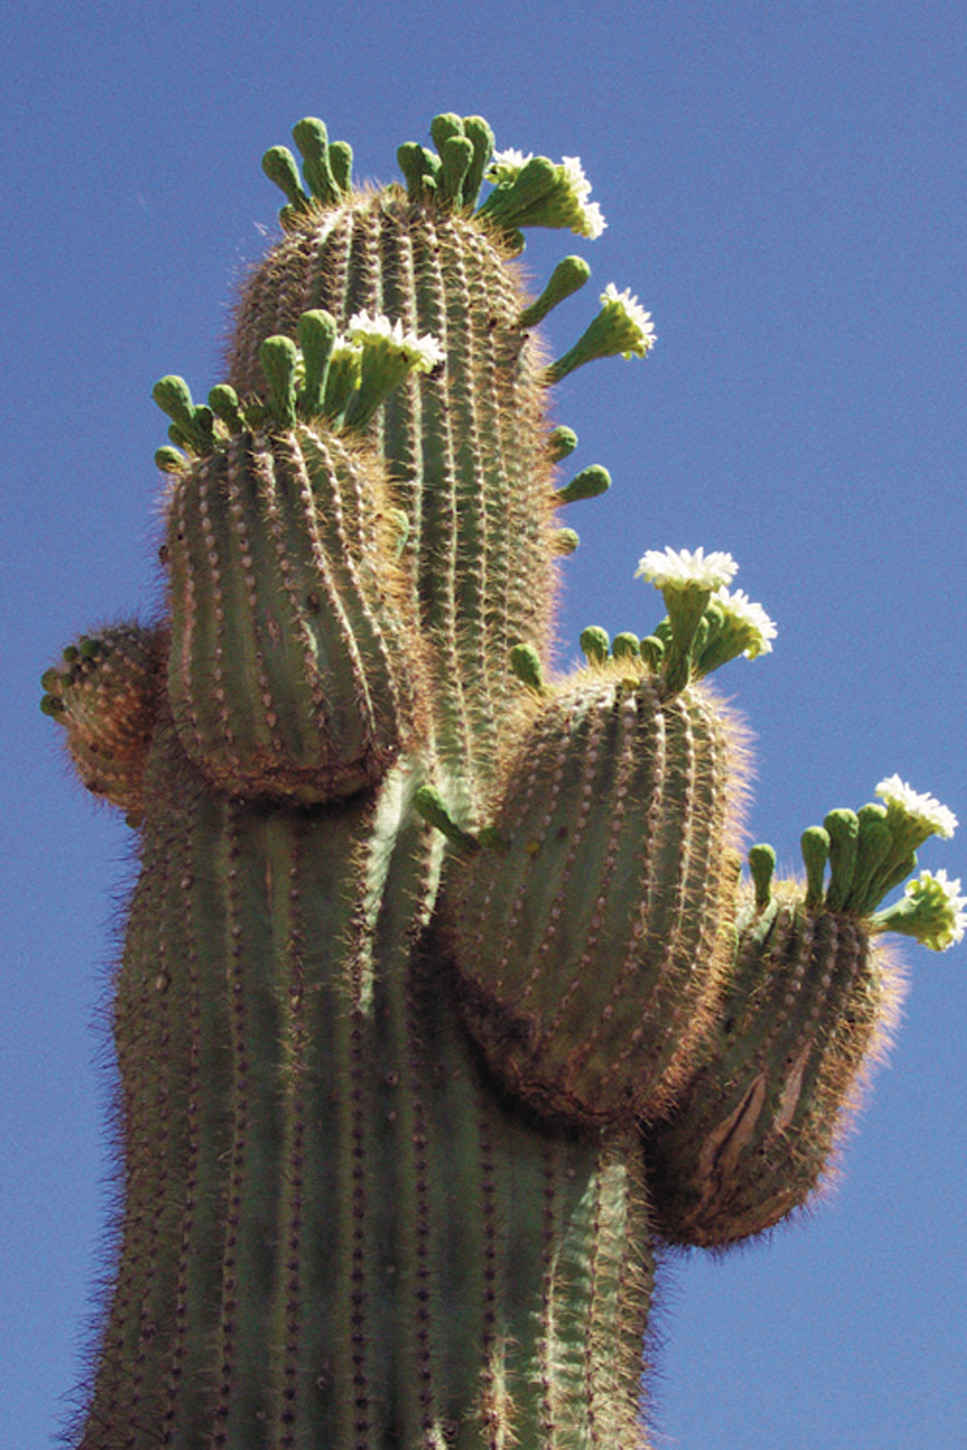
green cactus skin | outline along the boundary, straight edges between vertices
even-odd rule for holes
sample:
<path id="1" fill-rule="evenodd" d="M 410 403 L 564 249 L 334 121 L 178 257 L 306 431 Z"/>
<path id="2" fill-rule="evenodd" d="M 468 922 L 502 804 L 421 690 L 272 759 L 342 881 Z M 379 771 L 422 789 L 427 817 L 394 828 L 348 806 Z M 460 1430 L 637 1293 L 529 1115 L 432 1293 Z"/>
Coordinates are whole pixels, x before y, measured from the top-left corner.
<path id="1" fill-rule="evenodd" d="M 184 747 L 216 784 L 241 795 L 285 797 L 311 805 L 349 794 L 378 781 L 402 750 L 418 743 L 419 640 L 393 596 L 401 591 L 386 485 L 372 458 L 353 454 L 339 439 L 302 426 L 281 436 L 243 435 L 176 476 L 169 507 L 167 550 L 171 574 L 172 641 L 168 662 L 168 690 Z"/>
<path id="2" fill-rule="evenodd" d="M 433 901 L 443 843 L 410 809 L 413 772 L 397 766 L 378 789 L 332 808 L 257 807 L 215 792 L 182 752 L 171 722 L 161 719 L 151 756 L 141 878 L 134 895 L 115 1011 L 127 1163 L 121 1258 L 84 1445 L 273 1446 L 496 1445 L 585 1443 L 634 1444 L 640 1356 L 649 1292 L 648 1224 L 640 1149 L 633 1135 L 583 1140 L 538 1129 L 500 1100 L 478 1070 L 440 980 L 440 963 L 414 949 Z"/>
<path id="3" fill-rule="evenodd" d="M 507 651 L 522 639 L 546 654 L 550 635 L 554 508 L 541 353 L 519 321 L 526 299 L 506 262 L 508 247 L 500 233 L 466 216 L 414 205 L 399 188 L 355 195 L 337 211 L 306 212 L 289 221 L 289 232 L 250 279 L 239 306 L 228 379 L 241 395 L 266 388 L 258 349 L 273 334 L 294 335 L 301 313 L 324 307 L 342 327 L 359 311 L 386 314 L 413 332 L 435 336 L 447 351 L 447 369 L 404 384 L 391 395 L 370 433 L 373 443 L 388 461 L 396 499 L 410 522 L 401 560 L 431 666 L 436 749 L 454 782 L 454 807 L 468 815 L 479 805 L 479 790 L 491 777 L 503 723 L 519 694 L 507 669 Z"/>
<path id="4" fill-rule="evenodd" d="M 577 164 L 496 159 L 490 196 L 474 211 L 494 142 L 485 121 L 444 114 L 430 128 L 440 155 L 414 144 L 399 149 L 408 190 L 353 191 L 350 150 L 310 117 L 294 129 L 304 166 L 275 146 L 263 166 L 285 193 L 284 236 L 249 281 L 239 306 L 228 379 L 197 407 L 180 378 L 163 378 L 154 395 L 172 420 L 166 449 L 168 612 L 155 629 L 124 625 L 78 642 L 44 678 L 44 710 L 62 725 L 83 783 L 129 812 L 141 852 L 113 1005 L 122 1186 L 117 1258 L 74 1450 L 646 1450 L 640 1388 L 657 1238 L 718 1245 L 772 1224 L 813 1188 L 864 1057 L 888 1017 L 889 976 L 868 935 L 893 928 L 944 942 L 963 927 L 946 885 L 926 882 L 906 905 L 866 918 L 916 861 L 905 787 L 885 782 L 887 806 L 835 814 L 806 837 L 808 895 L 771 894 L 769 849 L 751 855 L 756 895 L 735 915 L 742 734 L 699 677 L 735 654 L 767 651 L 771 621 L 712 594 L 721 559 L 646 557 L 640 570 L 662 590 L 670 616 L 647 637 L 585 630 L 588 668 L 561 682 L 549 676 L 555 559 L 578 545 L 554 510 L 608 486 L 597 465 L 558 488 L 553 470 L 577 439 L 547 422 L 549 384 L 589 358 L 649 351 L 649 316 L 609 283 L 601 312 L 576 345 L 550 367 L 528 328 L 587 277 L 573 258 L 534 304 L 509 264 L 524 225 L 565 226 L 592 238 L 602 225 Z"/>
<path id="5" fill-rule="evenodd" d="M 887 1042 L 902 994 L 902 980 L 886 949 L 875 944 L 857 918 L 832 912 L 806 910 L 800 889 L 787 882 L 763 909 L 747 898 L 741 911 L 735 968 L 714 1035 L 705 1047 L 707 1061 L 694 1076 L 669 1120 L 647 1133 L 647 1156 L 662 1237 L 671 1242 L 720 1248 L 769 1228 L 808 1198 L 818 1184 L 857 1104 L 864 1065 L 876 1060 Z"/>
<path id="6" fill-rule="evenodd" d="M 656 678 L 616 660 L 560 687 L 540 707 L 501 777 L 501 793 L 491 812 L 496 833 L 507 844 L 469 857 L 449 882 L 444 918 L 447 938 L 466 990 L 465 1013 L 496 1074 L 546 1116 L 591 1123 L 653 1118 L 669 1107 L 692 1069 L 694 1052 L 717 1014 L 728 961 L 739 863 L 737 817 L 741 802 L 742 737 L 725 712 L 699 685 L 666 699 Z"/>

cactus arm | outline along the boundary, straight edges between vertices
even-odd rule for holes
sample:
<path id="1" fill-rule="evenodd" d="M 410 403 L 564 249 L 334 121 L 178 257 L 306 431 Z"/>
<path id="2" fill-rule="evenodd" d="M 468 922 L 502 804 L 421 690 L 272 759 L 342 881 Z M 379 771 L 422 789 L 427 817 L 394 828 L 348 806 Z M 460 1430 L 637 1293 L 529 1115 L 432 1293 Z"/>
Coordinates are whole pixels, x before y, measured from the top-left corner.
<path id="1" fill-rule="evenodd" d="M 967 923 L 958 884 L 924 874 L 909 885 L 906 900 L 880 912 L 873 910 L 895 883 L 898 861 L 910 866 L 909 851 L 934 833 L 951 834 L 953 817 L 930 798 L 916 797 L 906 787 L 888 806 L 830 812 L 824 828 L 809 828 L 801 838 L 808 883 L 772 883 L 775 854 L 769 846 L 755 846 L 750 853 L 753 884 L 745 893 L 738 917 L 735 959 L 715 1030 L 706 1042 L 697 1071 L 667 1120 L 649 1126 L 645 1135 L 652 1193 L 661 1235 L 675 1243 L 719 1248 L 769 1228 L 806 1201 L 834 1166 L 836 1152 L 859 1101 L 863 1084 L 891 1039 L 905 987 L 904 976 L 882 934 L 902 930 L 941 951 L 961 936 Z"/>
<path id="2" fill-rule="evenodd" d="M 135 823 L 143 810 L 143 774 L 158 706 L 166 647 L 166 630 L 126 622 L 83 636 L 65 648 L 59 663 L 43 673 L 41 709 L 65 728 L 67 747 L 82 783 L 94 794 L 123 809 Z"/>
<path id="3" fill-rule="evenodd" d="M 629 667 L 622 660 L 593 669 L 550 692 L 528 717 L 494 803 L 493 830 L 499 843 L 454 863 L 441 906 L 444 928 L 464 987 L 467 1018 L 498 1075 L 551 1116 L 605 1122 L 654 1115 L 670 1101 L 690 1065 L 693 1050 L 716 1013 L 725 970 L 737 867 L 734 851 L 740 795 L 741 735 L 700 686 L 667 698 L 655 677 L 644 671 L 628 679 Z"/>
<path id="4" fill-rule="evenodd" d="M 282 339 L 278 388 L 260 431 L 227 432 L 174 476 L 167 550 L 171 567 L 173 628 L 168 673 L 169 692 L 184 745 L 217 785 L 248 796 L 275 795 L 309 803 L 347 795 L 374 781 L 421 732 L 421 654 L 412 621 L 398 596 L 395 536 L 388 525 L 392 501 L 374 460 L 364 460 L 321 416 L 297 421 L 294 371 L 300 356 L 288 340 Z M 357 398 L 373 390 L 374 367 L 362 367 Z M 363 362 L 374 352 L 397 352 L 406 371 L 404 350 L 391 344 L 360 350 Z"/>
<path id="5" fill-rule="evenodd" d="M 712 1061 L 700 1069 L 668 1121 L 646 1132 L 646 1148 L 660 1232 L 672 1242 L 718 1248 L 769 1228 L 807 1200 L 826 1172 L 856 1103 L 865 1068 L 879 1056 L 894 1020 L 902 982 L 888 955 L 872 945 L 860 921 L 832 913 L 810 914 L 792 892 L 781 906 L 776 901 L 759 917 L 748 911 L 739 932 L 736 969 L 711 1050 Z"/>

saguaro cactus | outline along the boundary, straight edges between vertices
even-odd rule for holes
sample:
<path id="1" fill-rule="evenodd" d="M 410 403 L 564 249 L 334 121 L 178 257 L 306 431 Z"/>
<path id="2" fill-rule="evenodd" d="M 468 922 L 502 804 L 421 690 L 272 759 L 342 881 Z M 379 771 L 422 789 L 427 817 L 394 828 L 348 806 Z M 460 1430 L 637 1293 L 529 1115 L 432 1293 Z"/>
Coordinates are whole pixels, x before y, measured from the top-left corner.
<path id="1" fill-rule="evenodd" d="M 561 486 L 554 473 L 577 440 L 547 417 L 553 383 L 592 357 L 647 355 L 655 335 L 635 297 L 608 285 L 597 317 L 572 350 L 550 364 L 532 329 L 590 274 L 581 258 L 564 259 L 537 300 L 525 297 L 512 264 L 526 226 L 564 227 L 592 239 L 604 225 L 578 162 L 498 153 L 482 120 L 440 115 L 430 128 L 437 149 L 400 148 L 406 187 L 354 190 L 349 149 L 309 118 L 294 128 L 303 168 L 280 146 L 263 163 L 286 193 L 282 238 L 250 278 L 239 305 L 227 379 L 197 405 L 180 377 L 161 379 L 154 396 L 172 422 L 156 461 L 166 474 L 167 613 L 152 627 L 126 623 L 80 639 L 44 677 L 44 709 L 61 725 L 84 784 L 125 811 L 139 835 L 140 864 L 113 1001 L 124 1187 L 118 1254 L 92 1381 L 71 1442 L 84 1450 L 306 1447 L 312 1450 L 634 1450 L 647 1444 L 640 1384 L 656 1241 L 723 1245 L 765 1228 L 804 1201 L 820 1179 L 859 1077 L 889 1022 L 896 974 L 877 937 L 900 930 L 942 949 L 965 929 L 959 883 L 922 873 L 895 907 L 878 905 L 913 869 L 923 839 L 953 832 L 951 813 L 893 778 L 879 788 L 886 804 L 835 813 L 803 838 L 807 882 L 773 885 L 771 849 L 752 848 L 750 886 L 739 882 L 745 741 L 704 678 L 732 657 L 767 653 L 776 630 L 760 607 L 728 589 L 736 566 L 727 554 L 646 552 L 639 572 L 661 591 L 668 615 L 647 636 L 584 631 L 585 668 L 556 680 L 548 654 L 555 567 L 577 536 L 554 524 L 558 508 L 608 487 L 596 464 Z"/>

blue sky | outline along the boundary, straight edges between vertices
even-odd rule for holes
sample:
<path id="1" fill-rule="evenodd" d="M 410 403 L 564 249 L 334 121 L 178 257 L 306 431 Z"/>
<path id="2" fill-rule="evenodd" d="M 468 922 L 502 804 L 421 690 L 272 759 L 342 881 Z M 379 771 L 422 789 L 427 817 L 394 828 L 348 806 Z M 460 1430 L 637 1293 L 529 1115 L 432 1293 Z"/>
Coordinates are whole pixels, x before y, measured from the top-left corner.
<path id="1" fill-rule="evenodd" d="M 6 1028 L 0 1075 L 3 1420 L 11 1446 L 50 1444 L 75 1379 L 107 1205 L 106 1064 L 97 1025 L 130 865 L 130 833 L 70 780 L 52 725 L 37 712 L 38 675 L 79 629 L 155 607 L 158 478 L 150 460 L 165 431 L 149 390 L 162 373 L 182 372 L 200 394 L 217 380 L 233 289 L 272 239 L 278 197 L 258 161 L 306 113 L 355 146 L 355 177 L 392 180 L 398 143 L 423 139 L 436 111 L 485 114 L 502 146 L 581 158 L 610 227 L 596 243 L 531 232 L 525 260 L 538 286 L 564 251 L 580 251 L 593 266 L 593 285 L 550 318 L 551 343 L 563 351 L 585 326 L 607 281 L 632 289 L 652 312 L 660 342 L 646 361 L 595 363 L 557 388 L 558 419 L 579 432 L 578 466 L 602 462 L 614 477 L 610 495 L 569 510 L 582 547 L 563 567 L 558 655 L 566 668 L 586 623 L 646 633 L 656 608 L 633 570 L 646 547 L 725 548 L 742 564 L 737 581 L 780 627 L 773 655 L 730 665 L 719 679 L 757 735 L 752 840 L 770 840 L 791 867 L 801 831 L 835 806 L 858 806 L 893 771 L 950 806 L 964 824 L 954 842 L 927 845 L 921 863 L 967 878 L 964 661 L 967 11 L 961 3 L 692 3 L 342 4 L 8 4 L 2 22 L 4 428 L 2 541 L 3 830 L 9 877 L 0 970 Z M 967 945 L 940 957 L 909 945 L 912 988 L 898 1045 L 880 1077 L 834 1193 L 809 1219 L 719 1263 L 697 1254 L 665 1271 L 656 1382 L 658 1450 L 962 1449 L 967 1418 Z"/>

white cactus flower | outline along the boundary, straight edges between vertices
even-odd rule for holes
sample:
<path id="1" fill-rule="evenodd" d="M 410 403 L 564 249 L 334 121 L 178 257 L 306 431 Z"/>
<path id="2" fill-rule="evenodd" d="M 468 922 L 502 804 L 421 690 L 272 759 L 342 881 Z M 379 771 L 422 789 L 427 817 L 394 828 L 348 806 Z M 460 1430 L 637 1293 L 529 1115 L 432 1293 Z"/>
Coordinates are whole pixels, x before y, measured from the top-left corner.
<path id="1" fill-rule="evenodd" d="M 637 296 L 633 296 L 628 288 L 620 293 L 614 283 L 609 283 L 599 298 L 605 309 L 615 314 L 620 313 L 629 329 L 631 340 L 629 347 L 622 355 L 629 359 L 634 352 L 643 357 L 657 341 L 650 312 L 645 311 L 639 304 Z"/>
<path id="2" fill-rule="evenodd" d="M 909 817 L 932 834 L 936 834 L 945 839 L 952 838 L 958 823 L 954 814 L 930 795 L 917 793 L 896 774 L 879 782 L 875 793 L 885 801 L 888 807 Z"/>
<path id="3" fill-rule="evenodd" d="M 929 919 L 919 926 L 919 940 L 933 950 L 943 951 L 962 940 L 967 929 L 967 897 L 960 895 L 961 879 L 949 880 L 945 871 L 941 869 L 934 873 L 924 870 L 919 876 L 907 882 L 905 889 L 906 895 Z"/>
<path id="4" fill-rule="evenodd" d="M 498 185 L 504 185 L 512 183 L 521 170 L 533 157 L 533 153 L 524 154 L 519 150 L 511 148 L 500 151 L 495 151 L 488 166 L 487 175 L 488 179 Z"/>
<path id="5" fill-rule="evenodd" d="M 640 560 L 635 577 L 641 577 L 659 589 L 681 590 L 698 588 L 713 591 L 730 583 L 739 566 L 727 552 L 713 552 L 706 556 L 702 547 L 693 552 L 686 550 L 677 551 L 667 548 L 663 551 L 647 551 Z"/>
<path id="6" fill-rule="evenodd" d="M 712 600 L 724 610 L 733 629 L 748 637 L 748 643 L 742 652 L 750 659 L 772 651 L 772 641 L 777 635 L 776 625 L 769 617 L 761 605 L 750 600 L 742 590 L 731 592 L 721 587 L 712 595 Z"/>
<path id="7" fill-rule="evenodd" d="M 607 225 L 598 203 L 589 203 L 587 199 L 591 191 L 591 184 L 585 174 L 579 157 L 563 157 L 561 165 L 564 177 L 570 188 L 576 207 L 576 218 L 571 230 L 590 239 L 595 239 L 600 236 Z"/>
<path id="8" fill-rule="evenodd" d="M 363 310 L 351 317 L 345 334 L 352 343 L 385 342 L 403 353 L 410 367 L 417 371 L 429 372 L 446 358 L 444 351 L 438 340 L 430 334 L 419 336 L 413 332 L 405 331 L 399 318 L 395 323 L 383 314 L 372 315 Z"/>

